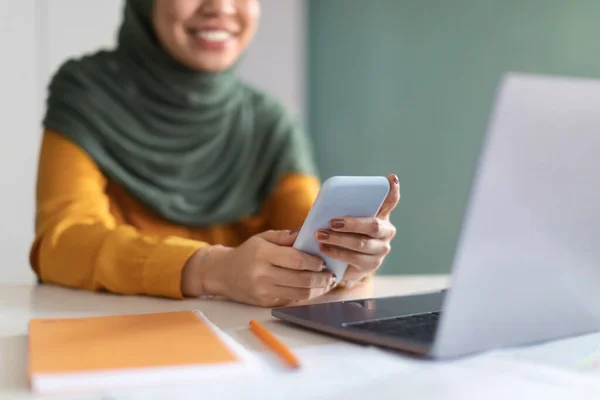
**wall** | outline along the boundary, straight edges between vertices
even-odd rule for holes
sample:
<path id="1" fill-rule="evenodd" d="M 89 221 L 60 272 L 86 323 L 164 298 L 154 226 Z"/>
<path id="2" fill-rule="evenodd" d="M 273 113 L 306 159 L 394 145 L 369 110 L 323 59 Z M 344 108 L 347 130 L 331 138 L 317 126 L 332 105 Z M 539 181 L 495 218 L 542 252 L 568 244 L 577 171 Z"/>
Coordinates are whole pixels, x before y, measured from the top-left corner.
<path id="1" fill-rule="evenodd" d="M 243 59 L 240 69 L 240 75 L 249 82 L 275 95 L 283 101 L 295 115 L 302 120 L 306 120 L 306 67 L 307 63 L 306 58 L 306 17 L 307 3 L 303 0 L 261 0 L 262 10 L 261 25 L 247 55 Z"/>
<path id="2" fill-rule="evenodd" d="M 596 0 L 456 0 L 452 1 L 414 0 L 311 0 L 309 4 L 309 66 L 311 131 L 314 136 L 322 173 L 325 177 L 338 174 L 380 174 L 397 173 L 401 179 L 402 200 L 393 217 L 398 233 L 391 253 L 382 269 L 383 273 L 445 273 L 449 271 L 479 147 L 486 126 L 495 88 L 503 73 L 513 70 L 531 72 L 600 77 L 600 3 Z"/>
<path id="3" fill-rule="evenodd" d="M 33 230 L 33 216 L 35 161 L 37 157 L 39 127 L 36 101 L 38 88 L 36 64 L 38 57 L 36 50 L 36 12 L 33 0 L 28 1 L 0 1 L 0 45 L 3 55 L 0 65 L 0 109 L 2 136 L 2 144 L 0 148 L 0 251 L 0 281 L 12 282 L 30 280 L 31 276 L 28 270 L 27 253 Z"/>
<path id="4" fill-rule="evenodd" d="M 33 236 L 34 218 L 34 186 L 42 116 L 46 94 L 46 86 L 55 69 L 67 58 L 104 47 L 114 46 L 122 10 L 122 0 L 20 0 L 0 2 L 0 49 L 10 49 L 8 62 L 3 61 L 0 79 L 0 108 L 3 119 L 4 144 L 0 149 L 0 180 L 3 196 L 0 212 L 0 235 L 2 254 L 0 265 L 0 282 L 29 283 L 34 279 L 29 269 L 28 252 Z M 282 99 L 295 114 L 303 119 L 305 99 L 304 43 L 305 33 L 305 2 L 301 0 L 261 0 L 263 11 L 262 21 L 256 39 L 240 67 L 240 73 L 249 82 L 272 93 Z M 281 64 L 277 69 L 269 67 L 275 62 Z"/>

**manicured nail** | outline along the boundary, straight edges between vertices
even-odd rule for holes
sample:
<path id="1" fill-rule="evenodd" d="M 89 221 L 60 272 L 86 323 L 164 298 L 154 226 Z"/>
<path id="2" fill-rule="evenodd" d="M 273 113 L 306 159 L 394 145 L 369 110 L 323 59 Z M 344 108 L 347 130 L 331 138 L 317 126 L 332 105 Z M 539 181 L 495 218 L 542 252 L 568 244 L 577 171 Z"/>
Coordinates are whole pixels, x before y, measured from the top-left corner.
<path id="1" fill-rule="evenodd" d="M 296 228 L 292 229 L 289 233 L 289 235 L 293 235 L 299 232 L 300 228 Z"/>
<path id="2" fill-rule="evenodd" d="M 319 231 L 317 234 L 317 239 L 320 241 L 324 241 L 328 240 L 330 236 L 329 233 L 328 233 L 324 231 Z"/>
<path id="3" fill-rule="evenodd" d="M 397 175 L 394 174 L 393 179 L 395 184 L 397 185 L 399 183 L 399 179 Z"/>
<path id="4" fill-rule="evenodd" d="M 331 227 L 334 229 L 343 229 L 345 225 L 345 221 L 341 219 L 335 219 L 331 221 Z"/>

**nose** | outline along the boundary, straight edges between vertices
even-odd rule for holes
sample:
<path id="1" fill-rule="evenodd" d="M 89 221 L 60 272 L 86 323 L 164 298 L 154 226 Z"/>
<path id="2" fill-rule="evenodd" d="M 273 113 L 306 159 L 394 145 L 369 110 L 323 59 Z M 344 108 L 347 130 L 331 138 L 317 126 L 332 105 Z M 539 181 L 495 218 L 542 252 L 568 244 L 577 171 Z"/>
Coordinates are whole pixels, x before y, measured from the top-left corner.
<path id="1" fill-rule="evenodd" d="M 203 0 L 202 2 L 201 9 L 204 13 L 213 15 L 226 14 L 235 14 L 237 11 L 236 0 Z"/>

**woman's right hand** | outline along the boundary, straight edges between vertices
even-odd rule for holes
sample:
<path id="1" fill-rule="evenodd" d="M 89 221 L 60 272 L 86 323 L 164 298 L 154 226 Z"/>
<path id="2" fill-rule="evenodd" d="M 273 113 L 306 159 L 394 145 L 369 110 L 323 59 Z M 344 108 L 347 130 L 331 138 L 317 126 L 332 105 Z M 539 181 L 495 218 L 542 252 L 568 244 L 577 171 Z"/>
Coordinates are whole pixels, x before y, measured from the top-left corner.
<path id="1" fill-rule="evenodd" d="M 323 271 L 324 263 L 320 258 L 304 253 L 292 247 L 298 232 L 282 231 L 267 231 L 252 237 L 237 248 L 229 249 L 224 248 L 212 250 L 208 257 L 210 265 L 207 269 L 204 282 L 206 293 L 226 297 L 235 301 L 265 307 L 273 307 L 285 305 L 295 301 L 311 299 L 323 295 L 334 287 L 334 279 L 331 273 Z"/>

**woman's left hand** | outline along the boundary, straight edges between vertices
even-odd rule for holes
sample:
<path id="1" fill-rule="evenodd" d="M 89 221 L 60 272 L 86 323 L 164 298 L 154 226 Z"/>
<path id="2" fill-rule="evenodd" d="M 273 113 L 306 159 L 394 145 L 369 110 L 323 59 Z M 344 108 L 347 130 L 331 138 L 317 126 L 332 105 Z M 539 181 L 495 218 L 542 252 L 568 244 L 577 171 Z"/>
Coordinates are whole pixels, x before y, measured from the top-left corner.
<path id="1" fill-rule="evenodd" d="M 372 275 L 381 265 L 391 248 L 390 243 L 396 232 L 396 228 L 390 221 L 390 215 L 400 200 L 400 185 L 397 175 L 391 175 L 387 177 L 390 182 L 390 190 L 376 217 L 362 218 L 340 217 L 330 221 L 330 229 L 320 230 L 314 234 L 320 245 L 320 250 L 325 255 L 348 263 L 349 267 L 341 281 L 342 285 L 350 287 Z"/>

